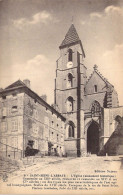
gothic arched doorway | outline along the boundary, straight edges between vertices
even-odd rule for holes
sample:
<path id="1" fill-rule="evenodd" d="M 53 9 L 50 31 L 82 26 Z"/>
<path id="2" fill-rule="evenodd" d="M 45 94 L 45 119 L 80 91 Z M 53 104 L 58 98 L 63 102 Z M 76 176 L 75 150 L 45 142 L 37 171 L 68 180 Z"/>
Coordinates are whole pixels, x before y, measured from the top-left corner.
<path id="1" fill-rule="evenodd" d="M 97 123 L 93 121 L 88 128 L 87 133 L 87 152 L 90 152 L 92 154 L 98 154 L 99 150 L 99 127 Z"/>

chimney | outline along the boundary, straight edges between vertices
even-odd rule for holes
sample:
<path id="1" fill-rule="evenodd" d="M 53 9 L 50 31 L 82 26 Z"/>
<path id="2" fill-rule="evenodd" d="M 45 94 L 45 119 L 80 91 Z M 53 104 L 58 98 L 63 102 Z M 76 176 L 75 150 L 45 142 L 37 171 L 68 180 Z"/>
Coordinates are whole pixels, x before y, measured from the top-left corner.
<path id="1" fill-rule="evenodd" d="M 23 83 L 29 88 L 30 88 L 30 80 L 26 79 L 22 81 L 24 82 Z"/>
<path id="2" fill-rule="evenodd" d="M 44 95 L 40 96 L 45 102 L 47 102 L 47 98 L 46 94 L 42 94 Z"/>

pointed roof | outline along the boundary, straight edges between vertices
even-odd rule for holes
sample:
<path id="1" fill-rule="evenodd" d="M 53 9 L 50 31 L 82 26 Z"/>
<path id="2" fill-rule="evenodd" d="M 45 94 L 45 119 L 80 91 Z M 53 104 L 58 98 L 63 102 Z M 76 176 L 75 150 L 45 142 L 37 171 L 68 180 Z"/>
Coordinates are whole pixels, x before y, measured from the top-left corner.
<path id="1" fill-rule="evenodd" d="M 16 87 L 25 86 L 26 86 L 20 79 L 18 80 L 12 84 L 5 88 L 5 90 L 8 89 Z"/>
<path id="2" fill-rule="evenodd" d="M 60 46 L 61 47 L 65 46 L 72 43 L 80 41 L 80 39 L 76 30 L 73 24 L 72 24 L 69 29 L 65 37 Z"/>
<path id="3" fill-rule="evenodd" d="M 98 66 L 96 65 L 95 64 L 93 68 L 94 70 L 92 74 L 91 74 L 87 82 L 86 81 L 86 85 L 90 80 L 94 73 L 96 72 L 101 79 L 105 82 L 108 87 L 115 87 L 101 74 L 98 70 Z"/>
<path id="4" fill-rule="evenodd" d="M 60 49 L 66 47 L 64 46 L 68 46 L 72 44 L 79 43 L 80 43 L 83 53 L 83 54 L 85 58 L 85 55 L 82 45 L 81 41 L 75 28 L 74 24 L 72 24 L 69 29 L 64 39 L 59 47 Z"/>

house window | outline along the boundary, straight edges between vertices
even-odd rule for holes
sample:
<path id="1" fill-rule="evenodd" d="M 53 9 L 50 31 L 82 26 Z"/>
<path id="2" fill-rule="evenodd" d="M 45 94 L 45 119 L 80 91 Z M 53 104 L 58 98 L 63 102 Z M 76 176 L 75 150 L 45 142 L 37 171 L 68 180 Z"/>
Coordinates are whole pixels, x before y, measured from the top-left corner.
<path id="1" fill-rule="evenodd" d="M 68 137 L 74 137 L 74 129 L 73 125 L 69 125 L 68 132 Z"/>
<path id="2" fill-rule="evenodd" d="M 49 137 L 49 119 L 46 115 L 45 117 L 45 121 L 44 119 L 45 127 L 45 133 L 44 131 L 45 135 L 45 138 L 48 139 Z"/>
<path id="3" fill-rule="evenodd" d="M 17 112 L 17 106 L 13 106 L 12 108 L 12 112 Z"/>
<path id="4" fill-rule="evenodd" d="M 2 138 L 0 141 L 0 149 L 1 151 L 5 151 L 6 149 L 7 139 L 6 138 Z"/>
<path id="5" fill-rule="evenodd" d="M 67 112 L 72 112 L 73 110 L 73 99 L 70 95 L 70 97 L 68 97 L 67 102 Z"/>
<path id="6" fill-rule="evenodd" d="M 71 73 L 69 73 L 68 76 L 67 87 L 69 88 L 73 86 L 73 77 Z"/>
<path id="7" fill-rule="evenodd" d="M 16 148 L 17 150 L 18 146 L 18 138 L 16 137 L 12 137 L 11 140 L 11 146 L 15 148 L 12 149 Z"/>
<path id="8" fill-rule="evenodd" d="M 35 113 L 35 119 L 38 119 L 38 111 L 36 109 L 34 113 Z"/>
<path id="9" fill-rule="evenodd" d="M 59 140 L 59 135 L 57 133 L 57 143 Z"/>
<path id="10" fill-rule="evenodd" d="M 38 126 L 34 125 L 33 130 L 33 132 L 37 134 L 38 132 Z"/>
<path id="11" fill-rule="evenodd" d="M 72 49 L 69 49 L 68 52 L 68 61 L 72 61 L 73 56 L 72 55 L 73 52 Z"/>
<path id="12" fill-rule="evenodd" d="M 5 117 L 7 116 L 7 111 L 6 107 L 3 107 L 2 116 Z"/>
<path id="13" fill-rule="evenodd" d="M 51 139 L 55 138 L 54 137 L 54 133 L 52 131 L 51 135 Z"/>
<path id="14" fill-rule="evenodd" d="M 97 92 L 97 85 L 94 85 L 94 92 Z"/>
<path id="15" fill-rule="evenodd" d="M 7 123 L 6 122 L 2 122 L 1 125 L 1 131 L 3 132 L 7 131 Z"/>
<path id="16" fill-rule="evenodd" d="M 17 120 L 13 120 L 12 123 L 12 131 L 17 131 L 18 129 L 18 121 Z"/>
<path id="17" fill-rule="evenodd" d="M 61 137 L 61 141 L 63 144 L 64 140 L 64 137 L 62 135 Z"/>
<path id="18" fill-rule="evenodd" d="M 52 126 L 53 128 L 54 126 L 54 121 L 51 122 Z"/>

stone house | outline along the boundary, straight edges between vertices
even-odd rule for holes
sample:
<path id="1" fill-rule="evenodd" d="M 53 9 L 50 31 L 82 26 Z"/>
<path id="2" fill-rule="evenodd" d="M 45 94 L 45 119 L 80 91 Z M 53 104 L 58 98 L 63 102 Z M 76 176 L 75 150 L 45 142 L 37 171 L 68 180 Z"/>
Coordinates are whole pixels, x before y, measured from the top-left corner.
<path id="1" fill-rule="evenodd" d="M 31 90 L 30 85 L 30 80 L 23 80 L 25 81 L 18 80 L 0 92 L 0 147 L 2 152 L 3 150 L 3 155 L 10 156 L 17 158 L 24 157 L 26 147 L 30 141 L 34 142 L 33 148 L 40 150 L 41 153 L 47 155 L 48 153 L 48 143 L 50 142 L 52 147 L 50 152 L 56 151 L 60 156 L 64 154 L 64 136 L 65 118 L 58 112 L 46 102 L 46 96 L 39 97 L 35 92 Z"/>

